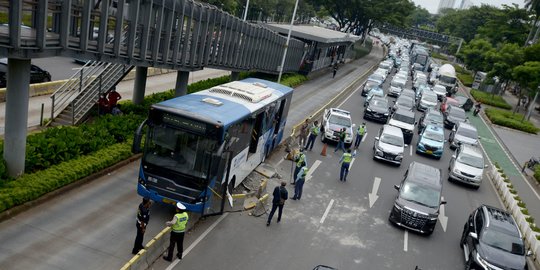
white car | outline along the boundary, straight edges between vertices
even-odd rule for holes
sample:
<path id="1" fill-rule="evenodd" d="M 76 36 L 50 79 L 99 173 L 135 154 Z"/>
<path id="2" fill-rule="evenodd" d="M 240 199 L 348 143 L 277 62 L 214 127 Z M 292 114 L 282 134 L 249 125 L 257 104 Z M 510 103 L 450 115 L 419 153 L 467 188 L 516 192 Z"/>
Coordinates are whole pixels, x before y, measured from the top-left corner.
<path id="1" fill-rule="evenodd" d="M 395 97 L 399 96 L 399 95 L 406 84 L 406 80 L 404 80 L 399 77 L 395 77 L 391 82 L 388 93 L 389 96 L 393 96 Z"/>
<path id="2" fill-rule="evenodd" d="M 485 166 L 482 151 L 478 148 L 474 146 L 466 144 L 462 144 L 451 158 L 449 166 L 449 181 L 458 181 L 472 186 L 477 189 L 480 187 Z"/>
<path id="3" fill-rule="evenodd" d="M 381 75 L 384 79 L 385 81 L 388 75 L 388 70 L 379 68 L 380 69 L 375 70 L 373 74 L 376 74 Z"/>
<path id="4" fill-rule="evenodd" d="M 321 139 L 323 142 L 332 141 L 339 142 L 339 134 L 342 128 L 345 128 L 346 135 L 345 140 L 345 145 L 348 149 L 352 143 L 353 135 L 353 129 L 356 125 L 352 124 L 351 116 L 351 112 L 336 108 L 331 108 L 324 111 L 323 117 L 321 133 L 322 134 Z"/>
<path id="5" fill-rule="evenodd" d="M 438 84 L 436 84 L 432 89 L 435 94 L 437 94 L 438 100 L 441 101 L 442 101 L 445 96 L 446 96 L 447 92 L 445 86 Z"/>

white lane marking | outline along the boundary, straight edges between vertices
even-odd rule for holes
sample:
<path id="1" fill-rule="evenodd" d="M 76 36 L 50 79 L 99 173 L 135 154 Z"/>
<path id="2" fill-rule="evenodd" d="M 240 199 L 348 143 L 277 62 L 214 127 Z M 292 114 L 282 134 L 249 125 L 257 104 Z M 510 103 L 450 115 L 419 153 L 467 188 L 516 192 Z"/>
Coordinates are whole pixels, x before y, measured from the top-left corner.
<path id="1" fill-rule="evenodd" d="M 286 159 L 286 155 L 276 163 L 274 167 L 279 167 L 284 160 Z"/>
<path id="2" fill-rule="evenodd" d="M 363 143 L 366 139 L 368 134 L 367 131 L 364 135 L 364 136 L 361 141 Z"/>
<path id="3" fill-rule="evenodd" d="M 305 182 L 308 182 L 312 177 L 312 175 L 314 172 L 322 162 L 320 160 L 316 160 L 313 165 L 312 164 L 311 168 L 309 168 L 307 176 L 306 174 L 306 178 Z"/>
<path id="4" fill-rule="evenodd" d="M 369 205 L 371 209 L 372 207 L 379 196 L 377 194 L 380 184 L 381 180 L 381 178 L 377 177 L 375 177 L 372 189 L 372 192 L 368 194 L 369 200 Z"/>
<path id="5" fill-rule="evenodd" d="M 355 158 L 352 158 L 351 163 L 349 165 L 349 172 L 352 168 L 352 166 L 355 160 Z"/>
<path id="6" fill-rule="evenodd" d="M 206 230 L 183 252 L 183 257 L 184 257 L 198 244 L 219 224 L 223 219 L 227 217 L 229 213 L 225 213 Z M 166 269 L 167 270 L 172 270 L 180 261 L 177 257 Z"/>
<path id="7" fill-rule="evenodd" d="M 412 150 L 412 145 L 409 145 L 409 150 L 410 148 L 409 153 L 410 151 L 410 156 L 412 156 L 413 148 Z"/>
<path id="8" fill-rule="evenodd" d="M 440 206 L 440 211 L 438 217 L 439 220 L 444 232 L 446 232 L 447 225 L 448 221 L 448 217 L 445 214 L 445 205 L 443 204 L 441 205 Z M 444 197 L 441 196 L 441 200 L 444 201 Z"/>
<path id="9" fill-rule="evenodd" d="M 521 177 L 525 183 L 529 186 L 531 191 L 535 194 L 535 195 L 540 201 L 540 196 L 536 191 L 535 189 L 529 182 L 521 172 L 521 168 L 517 165 L 515 163 L 513 159 L 510 155 L 506 150 L 502 143 L 498 140 L 497 136 L 493 133 L 491 129 L 483 118 L 484 117 L 480 117 L 480 118 L 488 128 L 487 128 L 490 133 L 491 133 L 493 137 L 506 155 L 507 157 L 518 171 L 519 172 Z M 483 145 L 482 148 L 487 156 L 487 152 L 483 148 Z"/>
<path id="10" fill-rule="evenodd" d="M 324 223 L 325 220 L 330 210 L 334 203 L 334 199 L 331 199 L 331 200 L 324 213 L 320 221 L 320 224 Z"/>
<path id="11" fill-rule="evenodd" d="M 403 249 L 406 253 L 408 250 L 408 232 L 405 228 L 404 233 L 404 244 Z"/>

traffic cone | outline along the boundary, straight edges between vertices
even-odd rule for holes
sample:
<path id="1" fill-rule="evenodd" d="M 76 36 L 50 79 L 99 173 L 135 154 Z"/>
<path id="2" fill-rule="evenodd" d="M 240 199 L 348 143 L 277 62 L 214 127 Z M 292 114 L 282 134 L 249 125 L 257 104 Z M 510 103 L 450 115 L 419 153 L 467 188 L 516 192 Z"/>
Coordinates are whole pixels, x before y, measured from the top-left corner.
<path id="1" fill-rule="evenodd" d="M 327 147 L 327 143 L 324 143 L 321 153 L 322 156 L 326 156 Z"/>

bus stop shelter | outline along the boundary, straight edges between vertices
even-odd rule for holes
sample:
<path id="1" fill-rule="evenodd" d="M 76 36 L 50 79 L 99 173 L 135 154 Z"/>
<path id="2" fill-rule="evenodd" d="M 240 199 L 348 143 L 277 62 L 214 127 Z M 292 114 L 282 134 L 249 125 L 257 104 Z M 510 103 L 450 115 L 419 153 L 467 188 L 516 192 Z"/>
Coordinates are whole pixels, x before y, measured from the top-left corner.
<path id="1" fill-rule="evenodd" d="M 354 43 L 361 38 L 351 34 L 333 30 L 311 25 L 293 25 L 291 33 L 291 37 L 305 42 L 306 46 L 299 72 L 305 74 L 331 66 L 335 63 L 343 62 L 353 54 Z M 263 24 L 267 28 L 285 36 L 288 34 L 290 24 Z"/>

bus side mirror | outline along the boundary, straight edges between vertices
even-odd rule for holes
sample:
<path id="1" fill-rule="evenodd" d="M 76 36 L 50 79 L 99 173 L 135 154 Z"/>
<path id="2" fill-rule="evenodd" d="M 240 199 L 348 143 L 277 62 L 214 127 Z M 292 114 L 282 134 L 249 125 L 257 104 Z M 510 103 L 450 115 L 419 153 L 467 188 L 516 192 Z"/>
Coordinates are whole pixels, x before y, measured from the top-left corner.
<path id="1" fill-rule="evenodd" d="M 141 152 L 141 147 L 142 135 L 142 131 L 147 122 L 147 119 L 145 119 L 137 129 L 134 135 L 134 138 L 132 148 L 132 153 L 136 154 Z"/>

